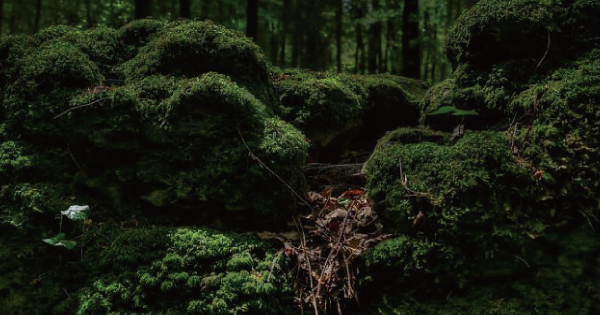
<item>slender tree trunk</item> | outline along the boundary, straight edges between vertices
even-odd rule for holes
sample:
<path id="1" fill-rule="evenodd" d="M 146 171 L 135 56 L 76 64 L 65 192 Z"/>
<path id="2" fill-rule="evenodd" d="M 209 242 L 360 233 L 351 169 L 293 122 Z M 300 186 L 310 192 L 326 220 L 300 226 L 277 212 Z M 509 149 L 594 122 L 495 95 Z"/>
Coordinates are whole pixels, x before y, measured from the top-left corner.
<path id="1" fill-rule="evenodd" d="M 290 3 L 291 0 L 283 0 L 282 18 L 281 21 L 282 25 L 280 37 L 280 43 L 281 47 L 280 52 L 280 61 L 279 63 L 280 67 L 285 68 L 286 64 L 286 39 L 288 28 L 288 14 Z"/>
<path id="2" fill-rule="evenodd" d="M 191 16 L 191 9 L 190 0 L 179 0 L 179 14 L 181 18 L 184 18 L 189 19 Z"/>
<path id="3" fill-rule="evenodd" d="M 386 44 L 388 52 L 386 55 L 389 60 L 385 65 L 389 64 L 390 73 L 398 75 L 401 72 L 402 58 L 400 46 L 397 35 L 398 31 L 398 20 L 400 20 L 400 15 L 396 18 L 389 18 L 387 22 L 387 39 Z M 394 12 L 399 12 L 400 8 L 398 0 L 394 0 L 389 3 L 388 10 Z"/>
<path id="4" fill-rule="evenodd" d="M 368 73 L 374 73 L 378 72 L 379 68 L 379 63 L 381 60 L 381 40 L 382 26 L 380 21 L 375 21 L 370 25 L 369 30 L 370 35 L 368 38 Z M 372 10 L 375 11 L 379 9 L 379 0 L 372 0 Z"/>
<path id="5" fill-rule="evenodd" d="M 363 37 L 363 25 L 362 18 L 364 18 L 364 13 L 363 8 L 361 3 L 357 3 L 356 20 L 357 18 L 355 34 L 356 32 L 356 42 L 355 65 L 355 73 L 364 73 L 366 60 L 365 55 L 365 51 Z"/>
<path id="6" fill-rule="evenodd" d="M 306 1 L 304 5 L 305 12 L 304 13 L 305 21 L 304 26 L 305 36 L 305 54 L 302 63 L 302 67 L 314 70 L 318 70 L 319 57 L 320 57 L 318 49 L 319 19 L 318 13 L 319 11 L 316 0 Z"/>
<path id="7" fill-rule="evenodd" d="M 343 71 L 342 66 L 342 46 L 343 24 L 343 4 L 344 4 L 343 0 L 337 0 L 335 13 L 336 27 L 335 37 L 336 39 L 336 64 L 338 73 Z"/>
<path id="8" fill-rule="evenodd" d="M 247 0 L 247 6 L 246 15 L 247 19 L 246 36 L 252 38 L 255 43 L 258 39 L 258 7 L 259 5 L 258 0 Z"/>
<path id="9" fill-rule="evenodd" d="M 224 22 L 224 5 L 223 0 L 217 0 L 217 17 L 216 19 L 220 25 L 221 24 Z"/>
<path id="10" fill-rule="evenodd" d="M 403 15 L 403 30 L 404 32 L 402 40 L 403 58 L 403 66 L 402 75 L 413 78 L 420 78 L 420 67 L 421 63 L 420 48 L 418 44 L 419 36 L 418 7 L 418 0 L 405 0 Z"/>
<path id="11" fill-rule="evenodd" d="M 268 36 L 269 42 L 269 48 L 270 52 L 269 57 L 271 61 L 274 65 L 278 64 L 279 49 L 279 45 L 277 28 L 275 22 L 269 22 L 271 23 L 266 23 L 269 30 Z"/>
<path id="12" fill-rule="evenodd" d="M 0 0 L 0 35 L 1 35 L 3 30 L 3 26 L 4 16 L 3 11 L 4 5 L 3 0 Z"/>
<path id="13" fill-rule="evenodd" d="M 292 60 L 291 67 L 297 67 L 300 65 L 300 61 L 303 56 L 303 50 L 305 41 L 304 36 L 303 28 L 304 4 L 305 6 L 304 0 L 295 0 L 294 9 L 295 14 L 293 28 L 294 26 L 293 35 Z"/>
<path id="14" fill-rule="evenodd" d="M 37 0 L 36 11 L 36 13 L 34 23 L 33 33 L 35 33 L 38 31 L 40 22 L 42 6 L 42 0 Z"/>
<path id="15" fill-rule="evenodd" d="M 93 20 L 92 15 L 91 0 L 85 0 L 86 12 L 86 18 L 88 26 L 88 28 L 92 28 L 93 27 L 95 23 Z"/>
<path id="16" fill-rule="evenodd" d="M 148 17 L 151 16 L 151 4 L 149 0 L 135 0 L 135 13 L 134 15 L 135 19 L 143 19 Z"/>

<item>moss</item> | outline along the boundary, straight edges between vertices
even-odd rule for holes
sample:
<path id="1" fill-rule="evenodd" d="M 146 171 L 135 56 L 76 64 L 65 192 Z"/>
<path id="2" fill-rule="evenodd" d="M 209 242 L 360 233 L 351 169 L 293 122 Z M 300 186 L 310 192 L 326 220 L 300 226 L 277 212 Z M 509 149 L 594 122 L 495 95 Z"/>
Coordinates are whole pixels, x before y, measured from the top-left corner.
<path id="1" fill-rule="evenodd" d="M 149 43 L 154 36 L 162 29 L 164 25 L 162 21 L 147 19 L 141 19 L 139 20 L 135 20 L 125 25 L 118 30 L 119 36 L 127 50 L 127 55 L 128 59 L 133 58 L 137 53 L 139 49 Z"/>
<path id="2" fill-rule="evenodd" d="M 164 24 L 161 30 L 143 47 L 135 57 L 123 65 L 123 71 L 128 78 L 141 78 L 149 75 L 158 74 L 191 77 L 195 77 L 210 72 L 216 72 L 230 76 L 239 84 L 245 87 L 264 103 L 270 106 L 273 101 L 273 96 L 268 83 L 265 58 L 258 47 L 249 39 L 245 38 L 242 34 L 217 25 L 209 21 L 183 21 Z"/>
<path id="3" fill-rule="evenodd" d="M 171 229 L 167 236 L 162 228 L 161 230 L 140 230 L 122 233 L 101 255 L 107 261 L 111 261 L 111 269 L 115 274 L 96 274 L 90 285 L 73 294 L 70 299 L 56 309 L 60 311 L 63 307 L 76 306 L 76 314 L 103 314 L 109 311 L 114 312 L 140 313 L 155 312 L 162 314 L 174 313 L 231 314 L 247 313 L 282 314 L 291 313 L 293 308 L 289 305 L 291 294 L 287 279 L 280 268 L 284 265 L 283 259 L 277 259 L 270 248 L 257 240 L 200 229 Z"/>
<path id="4" fill-rule="evenodd" d="M 506 1 L 494 0 L 481 1 L 465 14 L 460 17 L 446 39 L 445 47 L 451 60 L 456 64 L 467 62 L 483 66 L 487 64 L 495 64 L 506 60 L 525 59 L 530 59 L 528 70 L 533 71 L 541 60 L 547 48 L 548 36 L 553 43 L 548 56 L 551 59 L 564 57 L 565 53 L 569 54 L 594 47 L 597 43 L 600 20 L 600 5 L 595 1 L 586 0 L 570 1 L 550 0 L 538 2 L 522 0 Z"/>
<path id="5" fill-rule="evenodd" d="M 400 128 L 388 132 L 379 140 L 375 149 L 376 150 L 384 149 L 392 145 L 401 144 L 415 144 L 425 142 L 431 142 L 441 144 L 448 138 L 443 133 L 427 129 L 409 128 Z"/>
<path id="6" fill-rule="evenodd" d="M 275 87 L 282 105 L 277 111 L 282 118 L 300 128 L 311 141 L 311 158 L 324 160 L 337 159 L 349 150 L 356 150 L 371 146 L 388 130 L 405 125 L 416 125 L 419 117 L 419 104 L 426 87 L 422 82 L 397 76 L 385 75 L 362 76 L 320 72 L 310 72 L 296 69 L 288 70 L 284 73 L 274 68 L 273 78 Z"/>
<path id="7" fill-rule="evenodd" d="M 84 89 L 100 82 L 103 78 L 97 66 L 83 53 L 75 46 L 68 43 L 55 41 L 31 50 L 15 63 L 15 81 L 8 85 L 4 101 L 5 114 L 8 119 L 31 120 L 43 118 L 50 119 L 66 108 L 65 99 L 77 89 Z"/>
<path id="8" fill-rule="evenodd" d="M 544 171 L 543 184 L 547 190 L 546 195 L 555 203 L 560 202 L 563 210 L 582 211 L 595 217 L 597 209 L 597 198 L 593 193 L 600 185 L 597 179 L 600 166 L 597 162 L 600 158 L 598 136 L 600 129 L 598 122 L 600 112 L 594 100 L 600 96 L 600 62 L 600 50 L 594 50 L 587 55 L 574 61 L 570 65 L 556 71 L 546 79 L 533 85 L 512 100 L 511 106 L 516 111 L 521 111 L 533 116 L 529 124 L 518 126 L 514 131 L 515 152 L 520 163 Z"/>
<path id="9" fill-rule="evenodd" d="M 518 222 L 523 230 L 517 232 L 531 235 L 542 233 L 537 230 L 539 217 L 526 224 L 531 210 L 527 201 L 532 195 L 535 185 L 533 177 L 525 170 L 517 168 L 506 145 L 506 138 L 498 133 L 470 133 L 453 146 L 442 146 L 432 143 L 390 145 L 386 148 L 375 152 L 367 164 L 369 193 L 376 203 L 386 204 L 380 210 L 383 217 L 393 221 L 398 231 L 407 232 L 412 229 L 413 218 L 421 211 L 430 223 L 424 223 L 418 230 L 423 231 L 429 228 L 440 236 L 446 231 L 457 237 L 461 230 L 470 224 L 482 226 L 490 223 L 490 232 L 502 235 L 510 233 L 512 222 Z M 406 176 L 408 190 L 403 187 L 400 171 Z M 511 200 L 510 206 L 504 200 Z"/>

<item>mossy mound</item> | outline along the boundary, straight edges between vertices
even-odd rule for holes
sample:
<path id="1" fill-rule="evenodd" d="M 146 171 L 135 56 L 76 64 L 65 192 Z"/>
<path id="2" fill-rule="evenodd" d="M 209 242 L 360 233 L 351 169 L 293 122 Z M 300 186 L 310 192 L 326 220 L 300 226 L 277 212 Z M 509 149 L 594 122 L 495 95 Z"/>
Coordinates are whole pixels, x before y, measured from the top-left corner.
<path id="1" fill-rule="evenodd" d="M 351 150 L 371 148 L 385 132 L 401 126 L 415 126 L 418 122 L 420 101 L 425 92 L 426 85 L 419 81 L 391 75 L 373 75 L 367 76 L 340 74 L 325 72 L 310 72 L 299 70 L 292 70 L 284 73 L 275 69 L 273 75 L 273 80 L 281 105 L 278 112 L 282 118 L 303 131 L 311 141 L 311 157 L 316 160 L 327 161 L 334 161 L 347 154 Z"/>
<path id="2" fill-rule="evenodd" d="M 239 314 L 243 313 L 288 314 L 294 310 L 292 291 L 283 267 L 286 263 L 283 257 L 278 255 L 266 244 L 255 239 L 206 230 L 186 228 L 176 229 L 138 229 L 120 232 L 111 244 L 95 256 L 87 258 L 84 263 L 89 266 L 90 278 L 86 286 L 71 294 L 68 299 L 55 308 L 55 313 L 96 314 L 119 313 L 130 314 Z"/>
<path id="3" fill-rule="evenodd" d="M 600 22 L 600 3 L 593 0 L 574 0 L 570 1 L 554 0 L 537 1 L 517 0 L 482 0 L 459 18 L 446 38 L 445 46 L 449 59 L 456 65 L 467 63 L 488 69 L 490 65 L 498 64 L 507 61 L 513 62 L 523 60 L 527 60 L 529 66 L 527 70 L 533 71 L 540 62 L 560 61 L 570 54 L 575 54 L 598 46 Z"/>
<path id="4" fill-rule="evenodd" d="M 141 39 L 131 39 L 135 36 L 148 35 L 147 45 L 141 46 L 136 56 L 123 64 L 122 70 L 127 79 L 137 79 L 156 74 L 191 77 L 195 77 L 210 72 L 216 72 L 229 76 L 238 84 L 246 88 L 266 105 L 271 106 L 274 100 L 273 91 L 269 84 L 265 58 L 258 46 L 239 32 L 227 29 L 208 21 L 195 21 L 171 23 L 166 23 L 158 30 L 157 24 L 146 21 L 136 21 L 133 25 L 126 27 L 122 30 L 122 36 L 134 46 L 142 45 L 145 41 Z"/>
<path id="5" fill-rule="evenodd" d="M 365 293 L 384 285 L 383 297 L 366 294 L 380 314 L 400 313 L 413 314 L 519 314 L 598 313 L 598 244 L 596 232 L 600 215 L 599 145 L 600 53 L 598 49 L 600 7 L 597 1 L 537 1 L 482 1 L 461 17 L 446 41 L 449 58 L 455 62 L 455 70 L 451 78 L 431 88 L 423 100 L 423 123 L 434 130 L 455 131 L 451 138 L 460 139 L 453 144 L 429 136 L 433 131 L 399 129 L 385 137 L 367 164 L 368 186 L 380 216 L 397 234 L 396 238 L 378 245 L 364 262 L 371 273 L 363 283 Z M 467 118 L 452 116 L 460 110 L 478 113 Z M 398 280 L 390 285 L 390 277 Z"/>
<path id="6" fill-rule="evenodd" d="M 447 37 L 445 44 L 449 59 L 453 61 L 455 70 L 451 79 L 434 88 L 426 98 L 424 106 L 427 113 L 445 104 L 450 104 L 461 109 L 479 111 L 481 116 L 470 125 L 483 129 L 510 123 L 515 113 L 508 108 L 512 98 L 566 65 L 595 48 L 599 48 L 600 30 L 600 4 L 596 1 L 585 0 L 571 1 L 547 1 L 535 2 L 522 0 L 508 1 L 487 0 L 478 2 L 471 10 L 461 16 Z M 431 120 L 436 126 L 440 126 L 439 122 Z"/>
<path id="7" fill-rule="evenodd" d="M 211 23 L 194 21 L 166 23 L 151 21 L 137 21 L 119 31 L 105 28 L 84 31 L 63 26 L 46 29 L 32 37 L 2 37 L 0 52 L 7 62 L 2 68 L 1 149 L 2 202 L 0 212 L 4 222 L 17 226 L 24 224 L 36 213 L 47 213 L 52 216 L 72 204 L 98 204 L 105 209 L 118 208 L 149 213 L 181 215 L 207 225 L 219 216 L 242 223 L 284 220 L 295 206 L 294 195 L 279 179 L 301 192 L 304 188 L 304 178 L 300 170 L 308 147 L 303 135 L 293 127 L 273 116 L 267 91 L 273 92 L 267 77 L 264 58 L 256 46 L 242 35 Z M 135 35 L 146 35 L 147 39 L 134 39 Z"/>

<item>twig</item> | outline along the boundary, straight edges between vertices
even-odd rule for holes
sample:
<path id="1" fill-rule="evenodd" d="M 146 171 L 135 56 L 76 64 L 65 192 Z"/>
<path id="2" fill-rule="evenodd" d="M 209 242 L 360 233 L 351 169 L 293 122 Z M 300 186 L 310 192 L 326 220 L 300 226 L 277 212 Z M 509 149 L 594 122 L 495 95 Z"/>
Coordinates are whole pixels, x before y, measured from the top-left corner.
<path id="1" fill-rule="evenodd" d="M 542 58 L 537 65 L 534 71 L 538 71 L 537 70 L 540 66 L 544 60 L 548 53 L 550 48 L 551 43 L 551 39 L 549 30 L 547 28 L 547 37 L 548 39 L 547 48 Z"/>
<path id="2" fill-rule="evenodd" d="M 318 308 L 318 307 L 314 290 L 313 278 L 311 257 L 308 256 L 306 250 L 306 237 L 301 223 L 297 223 L 295 219 L 294 221 L 297 226 L 297 230 L 298 229 L 301 231 L 302 235 L 302 241 L 301 245 L 304 256 L 306 258 L 308 266 L 309 275 L 311 290 L 311 300 L 314 308 L 315 314 L 315 315 L 319 315 Z"/>
<path id="3" fill-rule="evenodd" d="M 530 266 L 524 259 L 517 255 L 515 255 L 516 257 L 517 258 L 523 262 L 524 262 L 525 265 L 529 268 L 530 268 Z"/>
<path id="4" fill-rule="evenodd" d="M 348 216 L 351 211 L 355 201 L 353 200 L 350 205 L 348 211 L 347 211 L 341 226 L 340 226 L 338 239 L 335 244 L 335 245 L 330 252 L 323 266 L 321 275 L 318 282 L 316 294 L 319 295 L 324 280 L 323 278 L 326 272 L 322 271 L 327 269 L 328 266 L 333 259 L 331 258 L 337 256 L 337 253 L 339 250 L 342 238 L 344 236 L 344 232 L 348 217 Z M 330 269 L 333 270 L 333 267 Z"/>
<path id="5" fill-rule="evenodd" d="M 70 156 L 80 171 L 81 170 L 83 169 L 81 167 L 74 157 L 70 149 L 70 143 L 72 139 L 71 138 L 68 142 L 67 146 L 68 152 Z"/>
<path id="6" fill-rule="evenodd" d="M 77 109 L 94 105 L 95 104 L 102 101 L 109 100 L 109 98 L 101 98 L 99 99 L 87 104 L 80 105 L 70 108 L 67 110 L 57 115 L 52 119 L 54 119 L 58 118 L 65 114 L 69 113 L 69 112 L 74 110 Z"/>
<path id="7" fill-rule="evenodd" d="M 281 250 L 279 250 L 275 258 L 273 259 L 271 267 L 267 278 L 267 282 L 269 281 L 271 277 L 276 263 L 279 259 L 284 251 L 283 249 Z"/>
<path id="8" fill-rule="evenodd" d="M 312 209 L 312 206 L 303 198 L 286 182 L 278 175 L 273 171 L 263 162 L 255 155 L 252 152 L 250 148 L 243 137 L 240 130 L 238 128 L 238 133 L 243 143 L 247 149 L 251 158 L 257 162 L 260 166 L 264 168 L 277 178 L 280 181 L 305 205 Z"/>

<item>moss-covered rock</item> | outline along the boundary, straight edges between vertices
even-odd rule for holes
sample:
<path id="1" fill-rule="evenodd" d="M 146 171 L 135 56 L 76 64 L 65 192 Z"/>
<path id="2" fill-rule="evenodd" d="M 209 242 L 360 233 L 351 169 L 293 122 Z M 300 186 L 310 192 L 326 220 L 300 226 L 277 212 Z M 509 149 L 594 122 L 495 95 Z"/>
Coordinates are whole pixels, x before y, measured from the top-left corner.
<path id="1" fill-rule="evenodd" d="M 521 70 L 534 72 L 537 65 L 543 62 L 554 63 L 571 54 L 575 54 L 598 46 L 600 19 L 600 4 L 593 0 L 576 0 L 572 1 L 552 0 L 539 1 L 515 0 L 508 1 L 500 0 L 486 0 L 478 2 L 471 10 L 461 16 L 446 38 L 445 47 L 449 58 L 455 65 L 467 63 L 487 69 L 491 66 L 507 61 L 513 62 L 527 59 L 528 67 Z"/>
<path id="2" fill-rule="evenodd" d="M 477 120 L 468 123 L 474 128 L 484 129 L 510 123 L 516 114 L 509 107 L 513 96 L 529 88 L 531 84 L 536 84 L 566 64 L 597 47 L 600 36 L 600 5 L 595 1 L 584 0 L 574 1 L 556 1 L 552 0 L 536 2 L 518 0 L 508 1 L 487 0 L 478 2 L 472 9 L 460 17 L 446 38 L 445 45 L 449 59 L 453 61 L 455 70 L 451 79 L 433 88 L 425 102 L 425 112 L 434 111 L 437 107 L 449 104 L 458 108 L 468 110 L 477 110 L 480 114 Z M 437 127 L 444 126 L 433 118 L 430 122 Z"/>
<path id="3" fill-rule="evenodd" d="M 327 161 L 334 161 L 347 154 L 351 150 L 371 148 L 385 132 L 401 126 L 416 126 L 419 116 L 419 103 L 425 92 L 426 85 L 419 81 L 391 75 L 373 75 L 369 76 L 351 75 L 322 72 L 310 72 L 299 70 L 291 70 L 284 73 L 274 68 L 273 79 L 281 105 L 278 112 L 284 120 L 288 121 L 303 131 L 311 141 L 311 157 L 316 160 Z"/>
<path id="4" fill-rule="evenodd" d="M 147 44 L 140 48 L 136 56 L 123 64 L 122 68 L 126 77 L 132 79 L 158 74 L 191 77 L 195 77 L 210 72 L 216 72 L 229 76 L 238 84 L 244 87 L 270 108 L 274 101 L 273 91 L 269 84 L 265 58 L 257 45 L 240 33 L 215 24 L 209 21 L 186 21 L 182 22 L 165 23 L 158 31 L 156 23 L 146 22 L 137 22 L 133 25 L 125 28 L 121 33 L 128 40 L 132 38 L 132 34 L 148 36 Z M 139 39 L 140 43 L 132 40 L 132 45 L 141 45 L 145 40 Z"/>
<path id="5" fill-rule="evenodd" d="M 600 7 L 597 1 L 509 1 L 483 0 L 460 18 L 445 42 L 449 57 L 455 64 L 454 76 L 430 89 L 423 102 L 424 124 L 438 130 L 448 131 L 463 123 L 468 132 L 453 145 L 427 137 L 427 130 L 400 129 L 385 136 L 366 166 L 370 194 L 383 221 L 397 233 L 396 238 L 379 244 L 366 258 L 365 267 L 372 273 L 363 281 L 363 301 L 371 299 L 380 314 L 522 314 L 595 313 L 600 311 L 595 303 L 598 272 L 598 239 L 595 231 L 600 213 L 598 169 L 600 159 L 598 138 L 600 55 L 598 48 Z M 463 121 L 451 116 L 433 115 L 447 109 L 474 111 L 479 114 Z M 383 297 L 368 294 L 381 286 L 385 287 Z"/>
<path id="6" fill-rule="evenodd" d="M 177 213 L 206 225 L 219 216 L 243 224 L 252 222 L 285 220 L 295 206 L 295 196 L 280 179 L 299 191 L 304 190 L 304 180 L 300 167 L 304 161 L 308 145 L 301 132 L 272 115 L 270 94 L 274 93 L 267 77 L 264 56 L 252 42 L 241 35 L 208 22 L 196 21 L 165 23 L 150 21 L 139 21 L 118 31 L 104 28 L 85 31 L 65 26 L 48 28 L 31 37 L 3 37 L 0 51 L 11 63 L 2 68 L 4 79 L 2 83 L 2 160 L 0 176 L 3 180 L 1 213 L 4 221 L 17 225 L 32 212 L 22 209 L 28 202 L 33 212 L 46 212 L 39 209 L 53 208 L 55 214 L 72 202 L 99 203 L 103 209 L 128 208 L 134 213 L 143 208 L 152 213 Z M 28 199 L 61 200 L 41 208 Z M 61 188 L 59 193 L 42 187 L 52 182 Z M 135 35 L 146 35 L 146 39 L 134 39 Z M 270 214 L 258 219 L 257 214 Z"/>
<path id="7" fill-rule="evenodd" d="M 71 294 L 69 298 L 54 309 L 56 313 L 95 314 L 105 314 L 109 312 L 117 312 L 129 314 L 239 314 L 243 313 L 284 314 L 294 313 L 293 298 L 289 277 L 285 273 L 285 259 L 274 252 L 269 245 L 255 239 L 200 229 L 183 228 L 177 229 L 139 229 L 121 232 L 109 247 L 100 252 L 98 260 L 88 260 L 92 275 L 88 285 Z"/>

